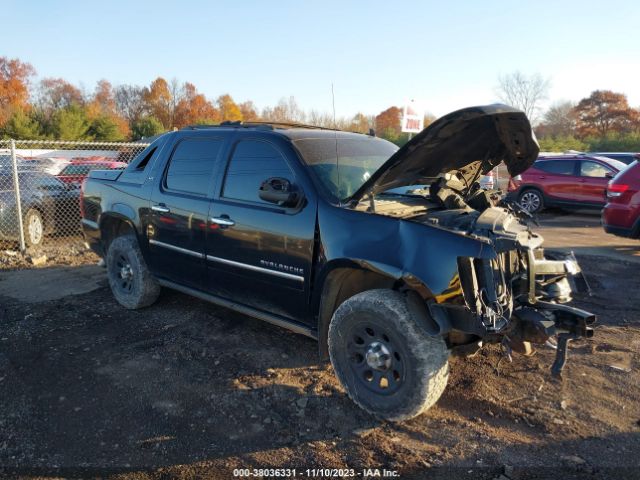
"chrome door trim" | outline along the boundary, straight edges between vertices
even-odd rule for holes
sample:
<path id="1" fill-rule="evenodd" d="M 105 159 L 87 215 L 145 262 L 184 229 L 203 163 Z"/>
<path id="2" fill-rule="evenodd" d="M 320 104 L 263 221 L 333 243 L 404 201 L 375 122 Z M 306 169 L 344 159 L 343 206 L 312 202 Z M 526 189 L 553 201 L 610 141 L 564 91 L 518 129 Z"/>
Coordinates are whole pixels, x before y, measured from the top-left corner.
<path id="1" fill-rule="evenodd" d="M 165 248 L 185 254 L 199 258 L 205 258 L 204 253 L 201 253 L 173 245 L 152 239 L 148 239 L 150 244 Z"/>
<path id="2" fill-rule="evenodd" d="M 209 255 L 206 255 L 206 259 L 209 261 L 216 262 L 249 270 L 269 274 L 280 277 L 301 282 L 304 282 L 304 277 L 299 275 L 292 274 L 269 269 L 257 266 L 234 261 L 222 258 Z"/>

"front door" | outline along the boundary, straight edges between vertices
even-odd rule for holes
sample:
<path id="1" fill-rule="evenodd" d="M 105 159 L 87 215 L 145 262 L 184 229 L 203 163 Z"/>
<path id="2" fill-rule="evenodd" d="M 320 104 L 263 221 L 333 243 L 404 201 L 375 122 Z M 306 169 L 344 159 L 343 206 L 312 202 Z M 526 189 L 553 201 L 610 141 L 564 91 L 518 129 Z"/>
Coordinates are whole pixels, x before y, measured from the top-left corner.
<path id="1" fill-rule="evenodd" d="M 315 227 L 315 201 L 311 197 L 294 208 L 284 208 L 259 198 L 259 188 L 262 182 L 273 177 L 284 178 L 301 190 L 300 178 L 294 173 L 295 159 L 286 160 L 286 145 L 277 145 L 265 139 L 248 138 L 239 140 L 234 147 L 225 173 L 222 187 L 211 206 L 209 236 L 207 242 L 207 280 L 210 291 L 218 295 L 261 310 L 294 319 L 305 319 L 308 308 L 308 294 Z"/>
<path id="2" fill-rule="evenodd" d="M 202 289 L 205 278 L 205 245 L 207 233 L 208 216 L 213 188 L 212 176 L 216 161 L 223 145 L 223 138 L 194 137 L 180 139 L 174 148 L 168 163 L 151 197 L 151 212 L 147 233 L 149 239 L 150 265 L 153 272 L 158 276 L 185 286 Z"/>

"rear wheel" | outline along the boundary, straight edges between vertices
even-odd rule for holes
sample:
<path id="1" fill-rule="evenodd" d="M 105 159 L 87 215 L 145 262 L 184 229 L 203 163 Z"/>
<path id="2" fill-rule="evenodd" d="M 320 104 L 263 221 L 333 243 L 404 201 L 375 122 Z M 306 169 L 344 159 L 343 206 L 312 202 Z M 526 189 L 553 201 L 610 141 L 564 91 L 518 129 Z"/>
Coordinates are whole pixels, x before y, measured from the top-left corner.
<path id="1" fill-rule="evenodd" d="M 24 223 L 25 243 L 29 246 L 37 246 L 43 243 L 44 235 L 44 222 L 41 213 L 35 209 L 29 209 L 25 217 Z"/>
<path id="2" fill-rule="evenodd" d="M 542 195 L 540 191 L 533 189 L 526 189 L 521 192 L 519 199 L 519 203 L 522 208 L 530 213 L 536 213 L 542 211 L 544 207 L 544 200 Z"/>
<path id="3" fill-rule="evenodd" d="M 398 421 L 415 417 L 428 409 L 438 400 L 445 388 L 448 378 L 448 350 L 443 338 L 431 336 L 422 328 L 409 310 L 405 296 L 398 292 L 380 289 L 363 292 L 348 299 L 336 310 L 330 323 L 328 342 L 331 361 L 337 376 L 352 400 L 367 412 L 387 420 Z"/>
<path id="4" fill-rule="evenodd" d="M 139 309 L 153 304 L 158 298 L 160 291 L 160 286 L 148 269 L 138 245 L 137 239 L 132 234 L 115 238 L 109 246 L 105 262 L 110 286 L 116 300 L 124 307 L 130 309 Z"/>

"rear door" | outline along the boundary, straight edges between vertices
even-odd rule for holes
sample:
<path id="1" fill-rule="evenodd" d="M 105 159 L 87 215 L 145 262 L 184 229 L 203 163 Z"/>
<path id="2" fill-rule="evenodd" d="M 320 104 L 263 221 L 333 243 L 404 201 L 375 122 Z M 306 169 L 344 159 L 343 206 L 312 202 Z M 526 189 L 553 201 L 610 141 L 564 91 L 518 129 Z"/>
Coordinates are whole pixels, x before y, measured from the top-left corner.
<path id="1" fill-rule="evenodd" d="M 157 182 L 151 197 L 150 217 L 147 230 L 152 271 L 158 276 L 185 286 L 202 289 L 205 273 L 205 245 L 211 196 L 213 192 L 213 171 L 224 146 L 224 137 L 196 135 L 179 138 L 172 149 L 170 157 Z"/>
<path id="2" fill-rule="evenodd" d="M 226 167 L 223 171 L 223 183 L 211 206 L 209 235 L 207 241 L 207 283 L 210 291 L 218 295 L 261 310 L 295 319 L 305 319 L 308 311 L 307 305 L 315 228 L 316 200 L 290 144 L 275 136 L 253 137 L 240 133 L 236 138 Z M 272 176 L 287 179 L 307 196 L 305 201 L 295 208 L 286 208 L 261 200 L 258 193 L 260 184 Z"/>
<path id="3" fill-rule="evenodd" d="M 564 202 L 571 202 L 575 201 L 576 189 L 578 178 L 576 174 L 576 161 L 571 159 L 546 160 L 539 161 L 534 164 L 535 171 L 531 172 L 531 179 L 542 188 L 546 196 L 554 200 Z"/>
<path id="4" fill-rule="evenodd" d="M 602 163 L 592 160 L 580 160 L 580 177 L 579 175 L 576 191 L 576 196 L 579 201 L 594 206 L 604 206 L 606 201 L 605 192 L 608 182 L 617 172 Z"/>

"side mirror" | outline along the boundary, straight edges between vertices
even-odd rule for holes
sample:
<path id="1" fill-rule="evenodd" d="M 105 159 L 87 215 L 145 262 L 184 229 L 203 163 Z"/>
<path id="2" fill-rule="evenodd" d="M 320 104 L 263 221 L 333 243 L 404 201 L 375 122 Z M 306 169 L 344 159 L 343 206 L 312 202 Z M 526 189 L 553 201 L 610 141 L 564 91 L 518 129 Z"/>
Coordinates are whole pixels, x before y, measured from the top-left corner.
<path id="1" fill-rule="evenodd" d="M 272 177 L 261 183 L 259 190 L 259 198 L 267 202 L 272 203 L 285 207 L 293 207 L 299 204 L 301 196 L 300 192 L 295 191 L 294 187 L 289 180 L 279 177 Z"/>

